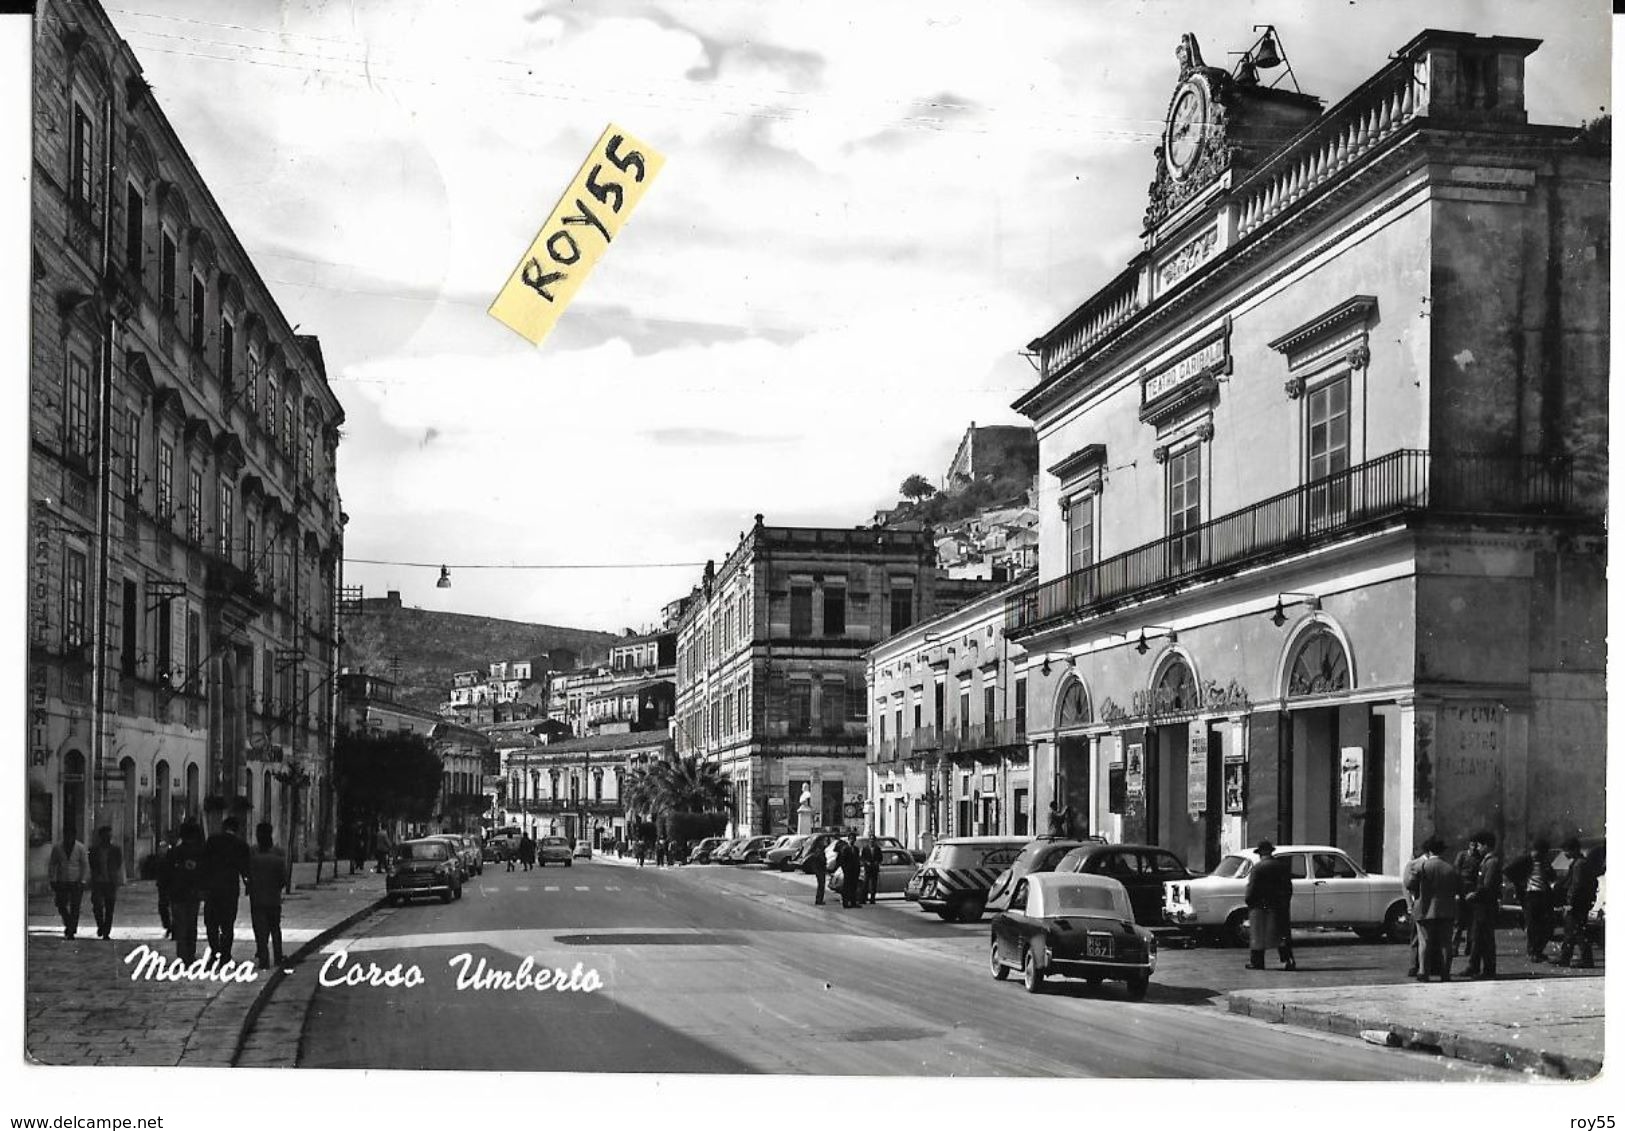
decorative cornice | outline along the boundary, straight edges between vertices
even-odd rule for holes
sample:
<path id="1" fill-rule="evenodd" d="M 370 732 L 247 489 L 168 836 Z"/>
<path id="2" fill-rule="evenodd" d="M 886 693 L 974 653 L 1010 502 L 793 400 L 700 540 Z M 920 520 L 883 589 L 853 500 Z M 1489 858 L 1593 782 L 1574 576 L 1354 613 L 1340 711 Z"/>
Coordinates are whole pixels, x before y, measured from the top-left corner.
<path id="1" fill-rule="evenodd" d="M 1099 443 L 1087 444 L 1046 469 L 1049 474 L 1059 479 L 1066 480 L 1092 467 L 1105 464 L 1107 454 L 1106 445 Z"/>
<path id="2" fill-rule="evenodd" d="M 1377 297 L 1368 295 L 1355 295 L 1269 343 L 1269 348 L 1287 356 L 1302 352 L 1309 344 L 1344 327 L 1357 322 L 1367 322 L 1377 305 Z"/>

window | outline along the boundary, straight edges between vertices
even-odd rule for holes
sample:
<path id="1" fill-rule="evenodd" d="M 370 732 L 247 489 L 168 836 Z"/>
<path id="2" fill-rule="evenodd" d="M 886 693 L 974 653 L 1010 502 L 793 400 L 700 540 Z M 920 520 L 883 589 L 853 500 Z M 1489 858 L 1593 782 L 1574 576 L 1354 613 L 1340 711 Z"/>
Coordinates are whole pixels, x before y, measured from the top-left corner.
<path id="1" fill-rule="evenodd" d="M 913 704 L 913 728 L 916 733 L 922 729 L 923 715 L 923 705 L 917 697 Z"/>
<path id="2" fill-rule="evenodd" d="M 202 544 L 203 495 L 203 480 L 201 471 L 193 466 L 188 473 L 187 536 L 195 544 Z"/>
<path id="3" fill-rule="evenodd" d="M 900 741 L 903 735 L 903 710 L 901 706 L 894 708 L 893 717 L 893 721 L 895 736 Z"/>
<path id="4" fill-rule="evenodd" d="M 64 437 L 66 450 L 71 454 L 89 455 L 91 448 L 89 408 L 90 396 L 90 376 L 88 364 L 77 353 L 68 353 L 65 380 Z"/>
<path id="5" fill-rule="evenodd" d="M 840 637 L 846 634 L 846 588 L 842 586 L 826 586 L 823 591 L 823 634 L 827 637 Z"/>
<path id="6" fill-rule="evenodd" d="M 938 728 L 939 734 L 945 733 L 946 726 L 945 709 L 945 684 L 939 679 L 935 684 L 934 691 L 934 725 Z"/>
<path id="7" fill-rule="evenodd" d="M 161 232 L 160 250 L 160 289 L 161 311 L 165 317 L 173 318 L 177 311 L 177 261 L 175 240 L 167 229 Z"/>
<path id="8" fill-rule="evenodd" d="M 156 624 L 157 633 L 156 648 L 157 675 L 161 679 L 166 676 L 172 665 L 172 611 L 170 603 L 166 602 L 159 606 L 159 614 Z"/>
<path id="9" fill-rule="evenodd" d="M 1170 568 L 1176 571 L 1196 567 L 1200 562 L 1200 542 L 1196 529 L 1200 524 L 1200 445 L 1194 444 L 1168 457 L 1168 528 L 1170 536 Z"/>
<path id="10" fill-rule="evenodd" d="M 247 377 L 246 406 L 248 414 L 252 417 L 258 413 L 258 391 L 260 372 L 260 362 L 256 350 L 251 346 L 247 352 Z"/>
<path id="11" fill-rule="evenodd" d="M 1347 470 L 1349 466 L 1349 383 L 1347 377 L 1341 377 L 1312 391 L 1308 396 L 1308 435 L 1307 470 L 1311 484 Z M 1314 522 L 1336 519 L 1347 512 L 1348 486 L 1346 477 L 1342 477 L 1310 489 L 1310 520 Z"/>
<path id="12" fill-rule="evenodd" d="M 985 727 L 991 732 L 996 717 L 995 696 L 995 688 L 987 685 L 984 689 L 983 718 Z"/>
<path id="13" fill-rule="evenodd" d="M 139 410 L 134 408 L 126 410 L 124 465 L 125 497 L 127 502 L 134 503 L 139 499 L 139 466 L 138 459 L 140 443 L 141 421 Z"/>
<path id="14" fill-rule="evenodd" d="M 737 711 L 740 732 L 748 734 L 751 729 L 746 688 L 741 687 L 737 693 Z"/>
<path id="15" fill-rule="evenodd" d="M 134 183 L 128 182 L 126 188 L 125 225 L 125 266 L 138 281 L 144 273 L 144 199 Z"/>
<path id="16" fill-rule="evenodd" d="M 184 688 L 189 693 L 196 694 L 199 678 L 199 669 L 201 662 L 201 618 L 197 611 L 188 609 L 186 617 L 186 670 L 184 676 Z"/>
<path id="17" fill-rule="evenodd" d="M 884 711 L 884 702 L 882 701 L 877 712 L 878 718 L 878 735 L 880 743 L 883 744 L 887 741 L 887 733 L 888 719 Z"/>
<path id="18" fill-rule="evenodd" d="M 174 454 L 172 445 L 166 440 L 160 439 L 158 449 L 157 513 L 160 519 L 166 520 L 173 515 L 173 474 Z"/>
<path id="19" fill-rule="evenodd" d="M 121 674 L 134 677 L 137 673 L 137 648 L 139 624 L 138 591 L 136 582 L 126 578 L 122 584 L 121 619 Z"/>
<path id="20" fill-rule="evenodd" d="M 593 801 L 603 801 L 603 769 L 593 769 Z"/>
<path id="21" fill-rule="evenodd" d="M 231 552 L 231 536 L 234 518 L 234 486 L 228 481 L 222 480 L 219 485 L 217 498 L 218 510 L 217 548 L 219 555 L 229 560 Z"/>
<path id="22" fill-rule="evenodd" d="M 274 377 L 267 375 L 266 384 L 266 394 L 264 402 L 263 425 L 266 432 L 274 439 L 275 435 L 276 415 L 278 403 L 278 383 Z"/>
<path id="23" fill-rule="evenodd" d="M 1066 522 L 1069 572 L 1079 570 L 1092 564 L 1094 559 L 1095 495 L 1083 495 L 1070 500 L 1065 518 Z"/>
<path id="24" fill-rule="evenodd" d="M 968 737 L 970 712 L 970 693 L 967 685 L 962 685 L 959 697 L 959 710 L 958 727 L 960 736 L 962 740 Z"/>
<path id="25" fill-rule="evenodd" d="M 64 556 L 63 595 L 63 643 L 65 652 L 81 648 L 86 643 L 85 632 L 86 597 L 86 557 L 82 552 L 69 548 Z"/>
<path id="26" fill-rule="evenodd" d="M 315 473 L 315 456 L 317 425 L 314 417 L 308 417 L 305 422 L 303 449 L 302 453 L 303 473 L 307 480 L 314 481 Z"/>
<path id="27" fill-rule="evenodd" d="M 268 648 L 263 648 L 261 658 L 261 713 L 267 715 L 272 714 L 274 709 L 274 660 L 272 650 Z"/>
<path id="28" fill-rule="evenodd" d="M 93 196 L 94 144 L 93 132 L 89 116 L 80 105 L 74 105 L 71 139 L 71 154 L 72 166 L 70 188 L 72 202 L 84 210 L 91 209 Z"/>
<path id="29" fill-rule="evenodd" d="M 219 377 L 222 386 L 229 389 L 233 385 L 234 369 L 234 325 L 230 319 L 222 315 L 220 325 Z"/>
<path id="30" fill-rule="evenodd" d="M 191 348 L 195 351 L 202 351 L 205 339 L 205 329 L 204 316 L 206 292 L 202 277 L 194 273 L 191 280 L 190 333 Z"/>
<path id="31" fill-rule="evenodd" d="M 914 622 L 914 589 L 911 581 L 893 579 L 890 598 L 891 633 L 895 634 L 909 627 Z"/>
<path id="32" fill-rule="evenodd" d="M 799 680 L 790 683 L 788 691 L 789 697 L 789 723 L 790 733 L 794 735 L 804 735 L 810 733 L 812 728 L 811 681 Z"/>
<path id="33" fill-rule="evenodd" d="M 821 686 L 820 718 L 822 731 L 826 734 L 839 734 L 844 730 L 846 688 L 844 679 L 826 679 Z"/>
<path id="34" fill-rule="evenodd" d="M 795 638 L 811 636 L 812 626 L 812 591 L 810 586 L 792 586 L 790 597 L 790 635 Z"/>
<path id="35" fill-rule="evenodd" d="M 248 516 L 245 521 L 244 558 L 244 568 L 257 573 L 257 524 L 253 516 Z M 260 579 L 256 576 L 255 583 L 259 584 Z"/>
<path id="36" fill-rule="evenodd" d="M 1027 703 L 1027 686 L 1025 678 L 1017 678 L 1015 685 L 1015 706 L 1014 711 L 1016 736 L 1026 735 Z"/>
<path id="37" fill-rule="evenodd" d="M 1315 877 L 1319 879 L 1358 879 L 1358 874 L 1349 860 L 1340 854 L 1316 853 L 1313 858 Z"/>
<path id="38" fill-rule="evenodd" d="M 282 418 L 281 445 L 286 452 L 292 453 L 294 449 L 294 420 L 293 399 L 291 395 L 285 393 L 282 408 Z"/>

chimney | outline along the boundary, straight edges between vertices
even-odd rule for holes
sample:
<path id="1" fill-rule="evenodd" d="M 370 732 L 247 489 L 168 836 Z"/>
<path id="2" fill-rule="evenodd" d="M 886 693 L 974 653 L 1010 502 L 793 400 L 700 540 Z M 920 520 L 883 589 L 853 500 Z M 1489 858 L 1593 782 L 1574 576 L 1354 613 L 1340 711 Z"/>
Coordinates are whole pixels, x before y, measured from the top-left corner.
<path id="1" fill-rule="evenodd" d="M 1454 123 L 1489 122 L 1521 124 L 1528 122 L 1525 104 L 1525 59 L 1542 45 L 1538 39 L 1497 36 L 1477 36 L 1469 33 L 1428 30 L 1418 35 L 1397 54 L 1418 68 L 1425 84 L 1419 111 L 1431 118 Z"/>

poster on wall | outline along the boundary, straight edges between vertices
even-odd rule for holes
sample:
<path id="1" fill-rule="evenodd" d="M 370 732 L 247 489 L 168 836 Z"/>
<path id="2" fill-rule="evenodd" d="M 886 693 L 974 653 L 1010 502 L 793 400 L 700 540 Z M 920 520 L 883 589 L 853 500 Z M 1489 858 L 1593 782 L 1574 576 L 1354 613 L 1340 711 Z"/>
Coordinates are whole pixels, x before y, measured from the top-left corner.
<path id="1" fill-rule="evenodd" d="M 1341 749 L 1340 762 L 1340 795 L 1342 805 L 1352 807 L 1362 804 L 1363 786 L 1363 770 L 1364 752 L 1362 747 L 1345 747 Z"/>
<path id="2" fill-rule="evenodd" d="M 1127 746 L 1125 777 L 1128 795 L 1133 796 L 1142 796 L 1144 786 L 1143 745 L 1135 743 Z"/>
<path id="3" fill-rule="evenodd" d="M 1224 812 L 1229 815 L 1242 815 L 1245 809 L 1245 793 L 1246 765 L 1243 760 L 1227 760 L 1224 765 L 1223 794 Z"/>
<path id="4" fill-rule="evenodd" d="M 1205 725 L 1194 724 L 1189 727 L 1188 757 L 1187 764 L 1188 810 L 1193 818 L 1198 817 L 1207 810 L 1208 766 L 1208 733 Z"/>

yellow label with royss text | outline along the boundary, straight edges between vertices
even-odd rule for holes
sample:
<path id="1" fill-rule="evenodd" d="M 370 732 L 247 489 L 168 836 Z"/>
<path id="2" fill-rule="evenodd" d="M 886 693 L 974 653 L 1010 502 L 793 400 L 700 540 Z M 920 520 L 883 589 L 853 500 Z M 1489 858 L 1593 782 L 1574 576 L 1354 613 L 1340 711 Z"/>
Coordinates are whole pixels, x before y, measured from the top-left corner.
<path id="1" fill-rule="evenodd" d="M 544 341 L 588 275 L 619 232 L 664 163 L 665 157 L 613 124 L 605 130 L 487 312 L 534 344 Z"/>

